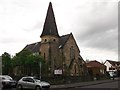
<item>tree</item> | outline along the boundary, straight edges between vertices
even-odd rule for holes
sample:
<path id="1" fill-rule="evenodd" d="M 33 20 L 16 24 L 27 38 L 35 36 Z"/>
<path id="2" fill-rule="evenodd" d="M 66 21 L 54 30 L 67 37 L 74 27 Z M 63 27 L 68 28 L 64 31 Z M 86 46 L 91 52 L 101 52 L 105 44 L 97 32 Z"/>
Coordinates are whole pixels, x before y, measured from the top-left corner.
<path id="1" fill-rule="evenodd" d="M 11 72 L 11 57 L 9 53 L 5 52 L 4 53 L 3 55 L 2 53 L 2 67 L 3 65 L 2 72 L 4 74 L 10 74 Z"/>
<path id="2" fill-rule="evenodd" d="M 35 74 L 39 75 L 40 73 L 40 68 L 39 64 L 41 61 L 42 65 L 42 69 L 43 67 L 45 70 L 43 70 L 44 73 L 46 70 L 45 67 L 46 68 L 46 65 L 44 60 L 39 54 L 35 54 L 34 52 L 34 54 L 31 52 L 27 50 L 24 50 L 22 51 L 21 52 L 16 54 L 17 55 L 13 57 L 12 64 L 15 68 L 17 72 L 14 73 L 17 73 L 19 75 L 37 75 Z"/>

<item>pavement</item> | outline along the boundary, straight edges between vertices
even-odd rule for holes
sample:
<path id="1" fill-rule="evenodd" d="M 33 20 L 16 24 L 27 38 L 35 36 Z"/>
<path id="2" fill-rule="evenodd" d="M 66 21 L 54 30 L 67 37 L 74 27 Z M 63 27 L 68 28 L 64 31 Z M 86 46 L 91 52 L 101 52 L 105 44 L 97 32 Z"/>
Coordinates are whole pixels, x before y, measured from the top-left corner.
<path id="1" fill-rule="evenodd" d="M 51 85 L 50 89 L 51 88 L 58 88 L 56 89 L 61 88 L 68 88 L 81 87 L 93 85 L 99 84 L 112 82 L 120 80 L 120 79 L 116 78 L 114 80 L 110 79 L 106 80 L 101 80 L 91 81 L 85 82 L 73 83 L 60 85 Z"/>

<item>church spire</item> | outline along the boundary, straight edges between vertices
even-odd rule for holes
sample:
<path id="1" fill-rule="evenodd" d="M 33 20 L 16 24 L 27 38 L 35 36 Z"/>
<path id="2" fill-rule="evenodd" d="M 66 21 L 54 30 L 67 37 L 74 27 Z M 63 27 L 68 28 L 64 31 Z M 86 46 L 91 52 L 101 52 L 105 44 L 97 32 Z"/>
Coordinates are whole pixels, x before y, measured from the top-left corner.
<path id="1" fill-rule="evenodd" d="M 53 35 L 59 37 L 59 36 L 56 23 L 53 10 L 51 1 L 49 4 L 49 6 L 47 12 L 46 18 L 45 21 L 43 28 L 43 29 L 42 33 L 40 37 L 47 35 Z"/>

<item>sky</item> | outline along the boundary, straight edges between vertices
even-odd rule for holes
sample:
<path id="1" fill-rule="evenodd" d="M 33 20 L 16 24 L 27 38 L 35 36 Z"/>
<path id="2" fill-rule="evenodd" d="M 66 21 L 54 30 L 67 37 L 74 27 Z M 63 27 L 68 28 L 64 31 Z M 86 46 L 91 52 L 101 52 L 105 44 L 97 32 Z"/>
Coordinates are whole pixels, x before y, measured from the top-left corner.
<path id="1" fill-rule="evenodd" d="M 97 60 L 101 62 L 103 61 L 103 62 L 108 59 L 117 61 L 118 59 L 118 2 L 117 0 L 0 0 L 0 51 L 0 55 L 1 55 L 5 52 L 7 52 L 13 56 L 20 51 L 28 44 L 30 44 L 36 42 L 41 41 L 40 36 L 42 32 L 45 19 L 49 3 L 51 1 L 52 3 L 53 8 L 57 25 L 58 31 L 60 36 L 71 33 L 72 32 L 79 48 L 80 50 L 80 54 L 83 58 L 85 61 L 86 59 L 93 60 Z"/>

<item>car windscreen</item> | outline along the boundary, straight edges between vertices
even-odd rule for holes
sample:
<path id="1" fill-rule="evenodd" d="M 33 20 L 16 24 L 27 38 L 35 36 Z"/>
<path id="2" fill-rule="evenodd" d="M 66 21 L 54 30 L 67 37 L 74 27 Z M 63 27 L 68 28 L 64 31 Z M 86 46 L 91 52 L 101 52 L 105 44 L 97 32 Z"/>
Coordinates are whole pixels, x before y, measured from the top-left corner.
<path id="1" fill-rule="evenodd" d="M 14 80 L 9 76 L 5 76 L 7 79 L 12 80 Z"/>
<path id="2" fill-rule="evenodd" d="M 40 78 L 36 77 L 33 78 L 33 79 L 38 82 L 40 82 Z"/>
<path id="3" fill-rule="evenodd" d="M 2 80 L 13 80 L 11 78 L 5 77 L 1 77 Z"/>

